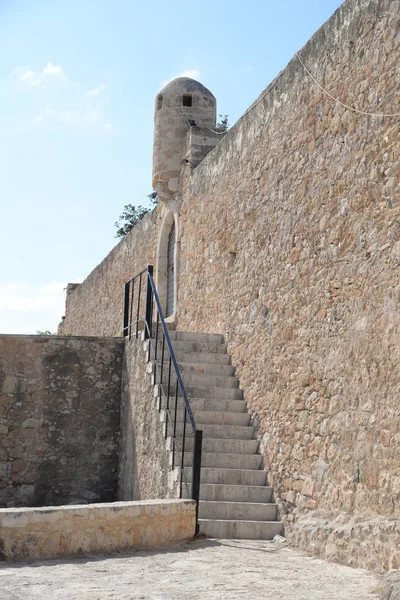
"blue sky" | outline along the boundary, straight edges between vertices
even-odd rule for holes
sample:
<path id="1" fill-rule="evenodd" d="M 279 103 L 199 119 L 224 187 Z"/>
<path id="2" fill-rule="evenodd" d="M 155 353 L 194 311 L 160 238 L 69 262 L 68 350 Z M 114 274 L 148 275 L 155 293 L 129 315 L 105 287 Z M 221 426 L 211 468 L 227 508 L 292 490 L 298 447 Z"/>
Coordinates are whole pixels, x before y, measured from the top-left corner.
<path id="1" fill-rule="evenodd" d="M 131 0 L 0 0 L 0 257 L 0 333 L 35 333 L 37 329 L 55 331 L 64 309 L 64 288 L 68 282 L 81 281 L 100 262 L 116 243 L 114 224 L 126 203 L 146 204 L 151 188 L 151 166 L 154 98 L 166 81 L 183 74 L 199 80 L 213 92 L 218 102 L 218 112 L 229 115 L 230 124 L 234 123 L 292 57 L 341 4 L 339 0 L 205 0 L 201 2 L 176 0 L 139 2 Z"/>

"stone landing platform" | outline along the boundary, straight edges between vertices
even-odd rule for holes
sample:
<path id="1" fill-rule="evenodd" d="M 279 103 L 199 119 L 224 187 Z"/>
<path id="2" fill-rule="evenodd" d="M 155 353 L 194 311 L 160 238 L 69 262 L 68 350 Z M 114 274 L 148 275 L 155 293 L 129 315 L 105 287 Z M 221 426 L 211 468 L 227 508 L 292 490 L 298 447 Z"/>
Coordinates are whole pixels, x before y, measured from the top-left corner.
<path id="1" fill-rule="evenodd" d="M 0 578 L 1 600 L 111 600 L 223 600 L 379 600 L 382 577 L 361 569 L 356 569 L 307 556 L 285 544 L 279 544 L 262 540 L 236 540 L 205 539 L 184 543 L 157 551 L 141 551 L 111 556 L 99 556 L 29 563 L 0 563 Z"/>

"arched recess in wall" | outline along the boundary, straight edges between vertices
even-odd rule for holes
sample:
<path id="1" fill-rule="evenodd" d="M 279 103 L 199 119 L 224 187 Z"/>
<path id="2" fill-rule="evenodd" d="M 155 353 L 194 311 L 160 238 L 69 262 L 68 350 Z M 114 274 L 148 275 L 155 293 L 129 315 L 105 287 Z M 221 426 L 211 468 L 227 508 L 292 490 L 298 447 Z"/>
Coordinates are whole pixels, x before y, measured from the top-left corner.
<path id="1" fill-rule="evenodd" d="M 159 234 L 157 248 L 156 277 L 156 285 L 161 304 L 164 314 L 168 321 L 174 321 L 176 316 L 177 308 L 178 274 L 179 228 L 178 214 L 174 203 L 170 203 L 163 217 Z"/>

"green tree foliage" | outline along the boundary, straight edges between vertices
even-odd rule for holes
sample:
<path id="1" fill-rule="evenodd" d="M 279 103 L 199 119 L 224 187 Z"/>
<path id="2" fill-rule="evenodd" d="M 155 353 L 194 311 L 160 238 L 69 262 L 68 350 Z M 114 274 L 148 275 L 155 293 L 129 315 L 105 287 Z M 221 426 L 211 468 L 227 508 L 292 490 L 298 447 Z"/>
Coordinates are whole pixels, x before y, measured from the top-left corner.
<path id="1" fill-rule="evenodd" d="M 149 213 L 152 209 L 151 207 L 144 207 L 140 205 L 137 207 L 131 204 L 124 205 L 123 211 L 115 225 L 118 229 L 115 237 L 122 238 L 139 222 L 143 219 L 145 215 Z M 156 206 L 158 202 L 157 192 L 154 191 L 147 196 L 153 206 Z"/>
<path id="2" fill-rule="evenodd" d="M 224 114 L 226 115 L 219 114 L 219 120 L 216 125 L 217 129 L 221 132 L 225 132 L 228 131 L 229 127 L 228 119 L 228 115 Z"/>
<path id="3" fill-rule="evenodd" d="M 52 331 L 47 330 L 43 331 L 39 330 L 36 330 L 36 335 L 43 335 L 47 336 L 58 335 L 55 333 L 50 332 Z"/>
<path id="4" fill-rule="evenodd" d="M 152 193 L 147 196 L 148 197 L 150 201 L 153 206 L 157 206 L 158 202 L 158 196 L 156 191 L 153 191 Z"/>

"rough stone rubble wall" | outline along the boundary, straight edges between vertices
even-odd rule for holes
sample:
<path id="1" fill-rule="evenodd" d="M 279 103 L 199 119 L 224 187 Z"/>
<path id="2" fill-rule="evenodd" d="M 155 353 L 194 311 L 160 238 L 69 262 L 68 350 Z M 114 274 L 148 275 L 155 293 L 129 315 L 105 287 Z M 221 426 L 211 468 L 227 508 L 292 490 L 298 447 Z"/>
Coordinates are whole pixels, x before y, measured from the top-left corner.
<path id="1" fill-rule="evenodd" d="M 353 564 L 379 569 L 400 568 L 400 421 L 399 417 L 400 353 L 400 160 L 399 119 L 366 117 L 347 110 L 327 97 L 308 77 L 296 57 L 186 181 L 180 217 L 181 227 L 179 309 L 179 329 L 224 333 L 263 446 L 266 467 L 286 515 L 286 531 L 299 547 Z M 325 89 L 349 105 L 376 112 L 399 113 L 400 1 L 348 0 L 300 52 L 302 59 Z"/>
<path id="2" fill-rule="evenodd" d="M 151 378 L 147 372 L 147 354 L 144 350 L 142 342 L 134 338 L 130 341 L 126 340 L 125 346 L 122 388 L 121 413 L 121 436 L 118 497 L 122 501 L 164 498 L 178 498 L 177 482 L 178 478 L 178 469 L 171 470 L 169 464 L 169 453 L 164 435 L 164 424 L 161 422 Z"/>
<path id="3" fill-rule="evenodd" d="M 62 337 L 0 335 L 0 507 L 58 505 L 76 500 L 105 502 L 116 500 L 117 491 L 121 381 L 123 340 Z"/>
<path id="4" fill-rule="evenodd" d="M 68 295 L 66 303 L 66 314 L 58 332 L 62 335 L 121 336 L 123 316 L 124 283 L 141 271 L 145 269 L 148 264 L 154 264 L 156 252 L 157 229 L 161 211 L 154 210 L 132 229 L 108 255 L 90 274 L 81 285 Z"/>
<path id="5" fill-rule="evenodd" d="M 298 546 L 346 562 L 377 569 L 398 567 L 400 492 L 399 374 L 400 290 L 399 119 L 370 118 L 345 109 L 320 91 L 295 58 L 185 182 L 180 217 L 181 232 L 178 303 L 179 329 L 224 332 L 262 443 L 266 466 L 286 516 L 286 531 Z M 366 111 L 399 112 L 399 0 L 348 0 L 300 52 L 303 61 L 326 89 L 346 103 Z M 154 260 L 160 208 L 133 230 L 68 298 L 68 313 L 61 331 L 78 334 L 116 335 L 121 329 L 123 282 Z"/>

